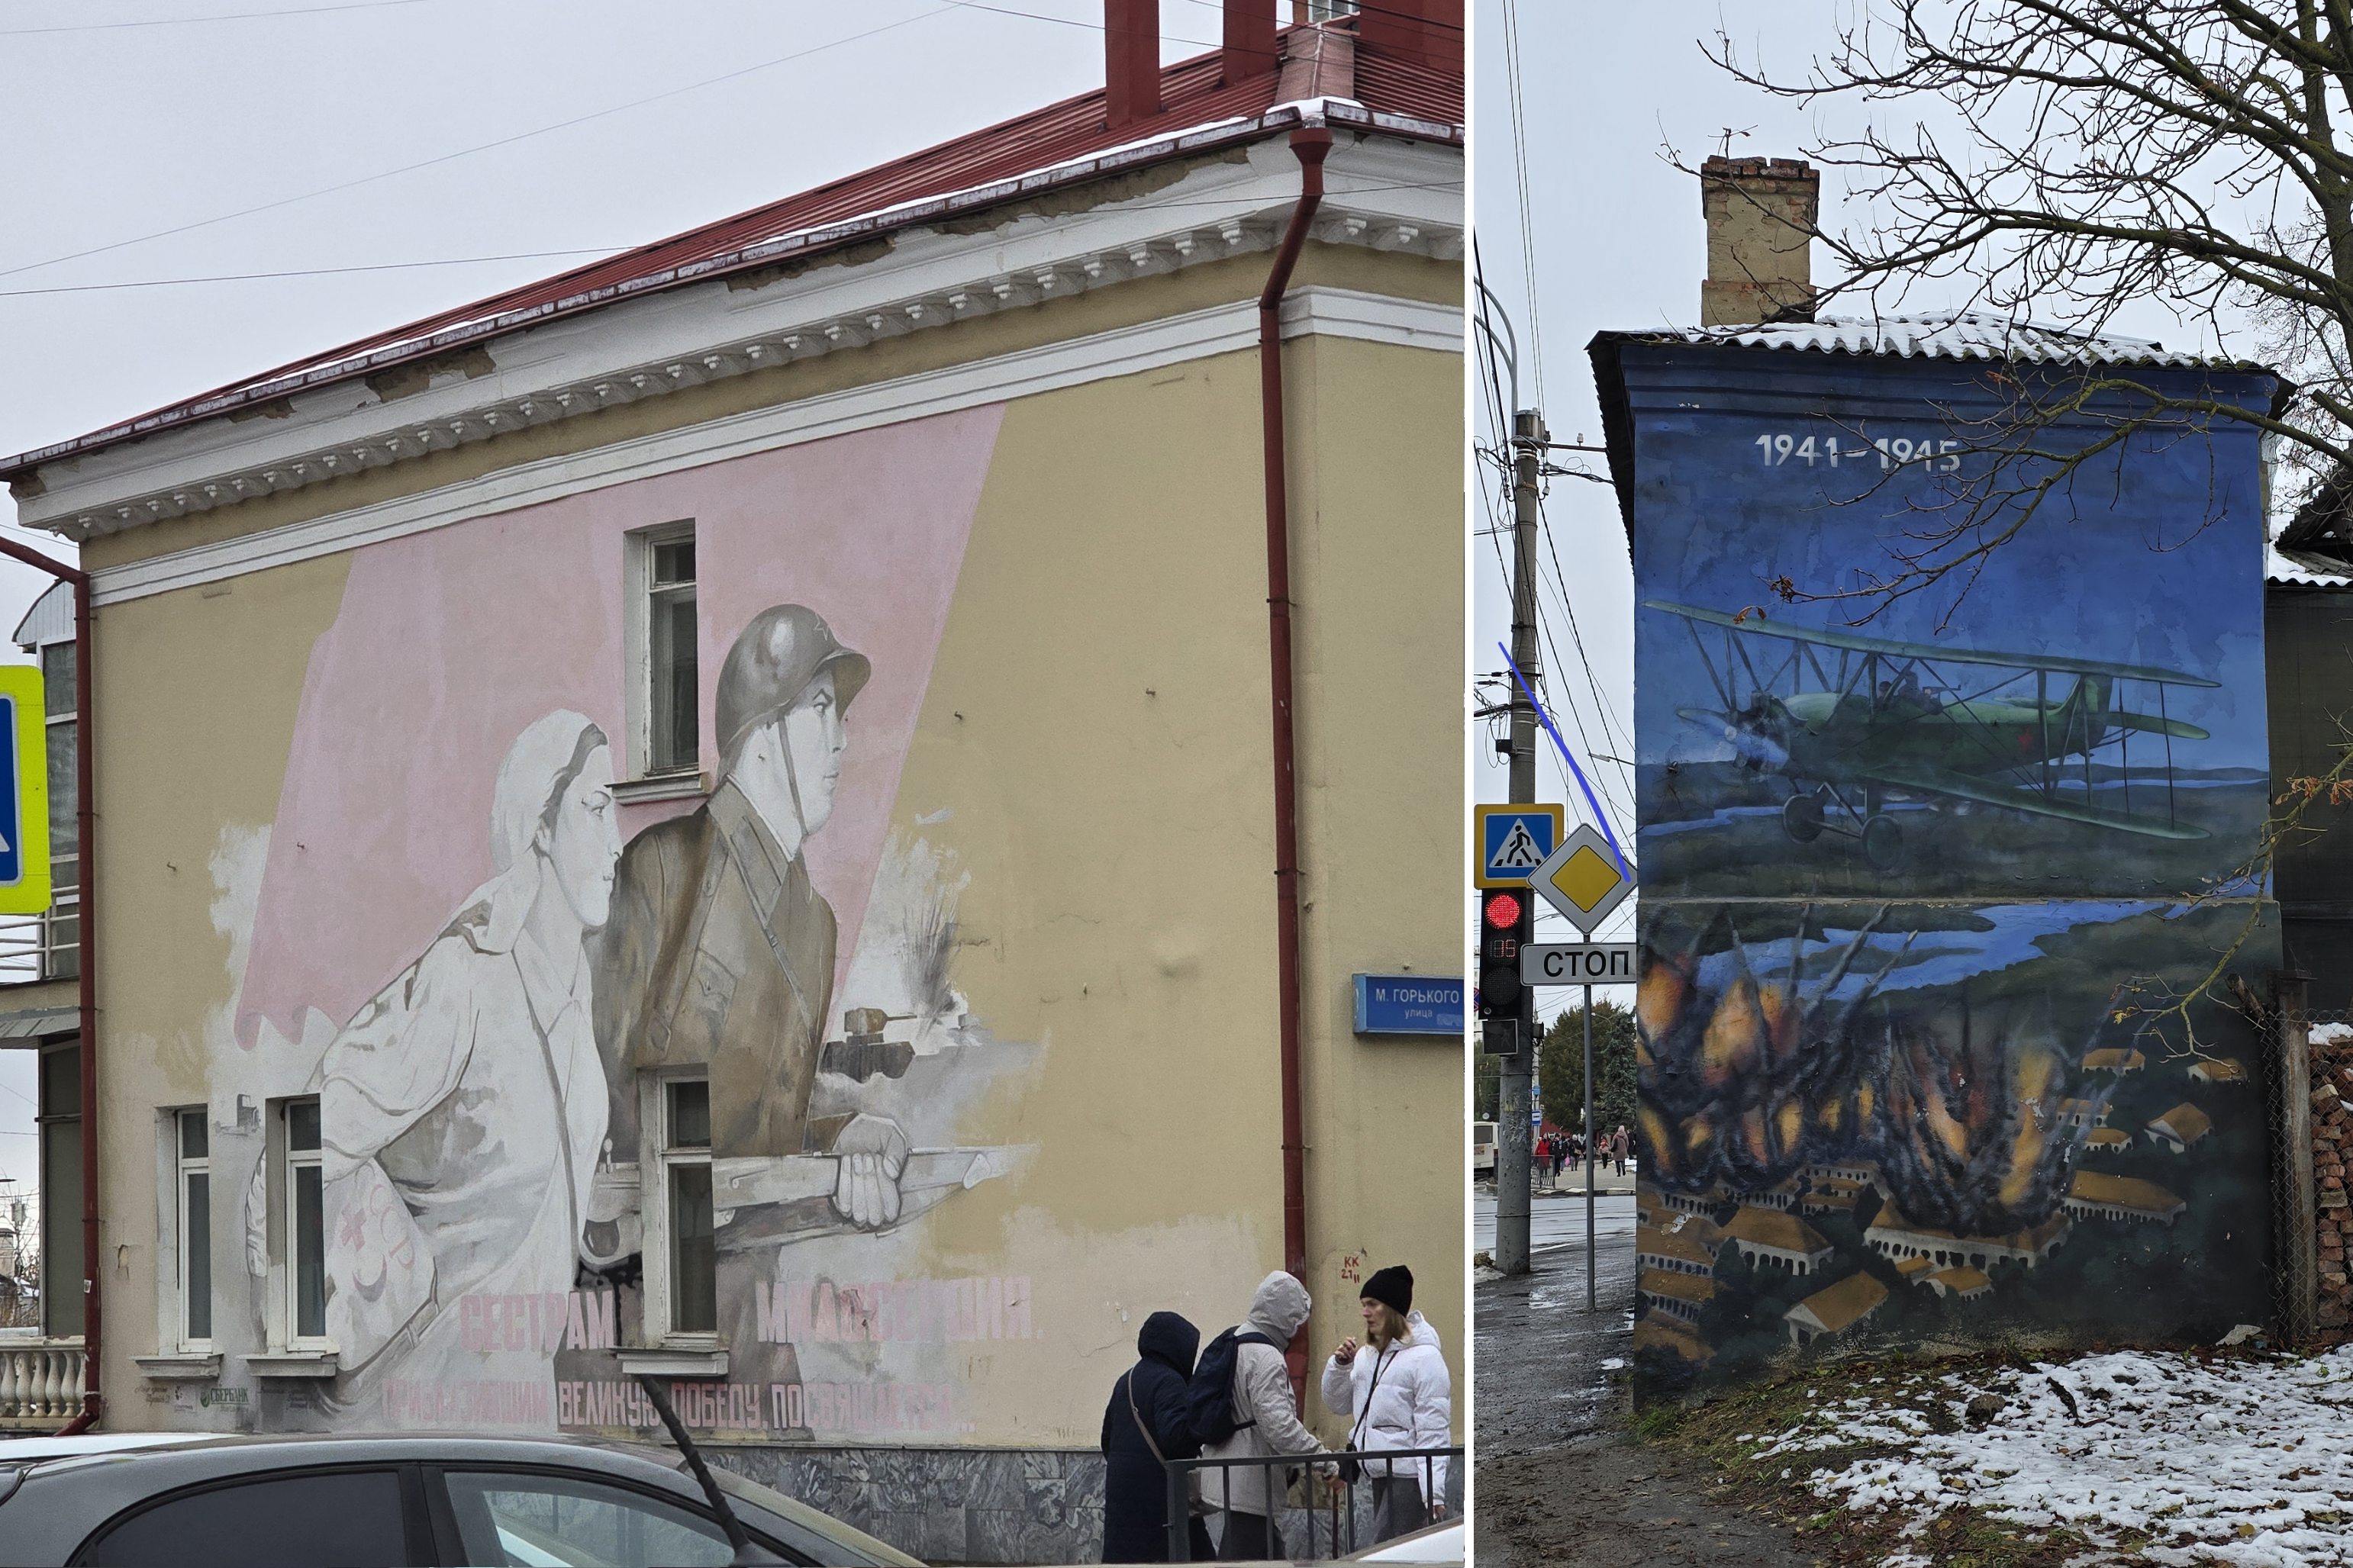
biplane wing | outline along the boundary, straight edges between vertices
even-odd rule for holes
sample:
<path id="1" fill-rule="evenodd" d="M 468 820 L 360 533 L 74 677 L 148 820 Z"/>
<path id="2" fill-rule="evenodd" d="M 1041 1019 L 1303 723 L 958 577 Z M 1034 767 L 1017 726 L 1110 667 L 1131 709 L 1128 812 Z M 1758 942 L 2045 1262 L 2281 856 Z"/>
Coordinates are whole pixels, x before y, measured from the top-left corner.
<path id="1" fill-rule="evenodd" d="M 1909 643 L 1845 632 L 1786 625 L 1767 620 L 1761 612 L 1750 611 L 1739 616 L 1656 599 L 1642 601 L 1642 606 L 1749 635 L 1894 658 L 2117 678 L 2188 687 L 2219 688 L 2221 682 L 2172 670 L 2050 655 L 2011 654 L 1968 648 Z M 2203 731 L 2182 738 L 2205 739 Z"/>
<path id="2" fill-rule="evenodd" d="M 1942 795 L 2033 815 L 2092 825 L 2153 837 L 2175 840 L 2206 839 L 2211 836 L 2204 827 L 2066 802 L 2037 790 L 2010 786 L 1915 759 L 1873 763 L 1857 772 L 1857 776 L 1894 788 Z"/>

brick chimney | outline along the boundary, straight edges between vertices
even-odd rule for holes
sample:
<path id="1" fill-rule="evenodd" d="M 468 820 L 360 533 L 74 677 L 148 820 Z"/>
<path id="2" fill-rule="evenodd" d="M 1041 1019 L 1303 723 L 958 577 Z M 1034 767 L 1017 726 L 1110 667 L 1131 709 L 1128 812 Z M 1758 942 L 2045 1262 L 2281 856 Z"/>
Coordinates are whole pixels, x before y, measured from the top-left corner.
<path id="1" fill-rule="evenodd" d="M 1770 321 L 1811 321 L 1816 292 L 1810 279 L 1810 237 L 1819 218 L 1820 175 L 1802 160 L 1714 157 L 1706 158 L 1701 171 L 1708 272 L 1701 289 L 1702 326 L 1760 324 Z"/>
<path id="2" fill-rule="evenodd" d="M 1433 69 L 1460 74 L 1464 68 L 1464 0 L 1384 0 L 1360 6 L 1357 16 L 1358 37 L 1366 47 Z"/>
<path id="3" fill-rule="evenodd" d="M 1104 0 L 1107 127 L 1117 131 L 1162 113 L 1158 0 Z"/>
<path id="4" fill-rule="evenodd" d="M 1221 82 L 1233 83 L 1274 71 L 1279 67 L 1276 51 L 1277 0 L 1224 0 L 1221 59 Z"/>

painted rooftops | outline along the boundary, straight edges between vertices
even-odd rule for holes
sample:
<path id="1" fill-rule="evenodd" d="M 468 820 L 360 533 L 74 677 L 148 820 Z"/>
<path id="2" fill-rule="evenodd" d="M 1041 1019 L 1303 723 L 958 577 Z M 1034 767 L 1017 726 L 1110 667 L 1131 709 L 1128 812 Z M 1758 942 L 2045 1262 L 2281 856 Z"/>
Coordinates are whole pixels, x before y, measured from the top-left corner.
<path id="1" fill-rule="evenodd" d="M 1964 1266 L 1944 1269 L 1929 1276 L 1927 1282 L 1941 1294 L 1950 1294 L 1967 1300 L 1988 1292 L 1991 1288 L 1990 1278 L 1981 1270 L 1973 1267 Z"/>
<path id="2" fill-rule="evenodd" d="M 1830 1244 L 1806 1222 L 1784 1210 L 1756 1206 L 1742 1206 L 1724 1229 L 1724 1236 L 1736 1241 L 1790 1254 L 1810 1256 L 1829 1249 Z"/>
<path id="3" fill-rule="evenodd" d="M 2180 1198 L 2153 1183 L 2137 1178 L 2123 1177 L 2081 1169 L 2073 1175 L 2069 1197 L 2071 1202 L 2094 1207 L 2111 1207 L 2154 1217 L 2168 1219 L 2187 1206 Z"/>
<path id="4" fill-rule="evenodd" d="M 1683 1324 L 1662 1313 L 1644 1313 L 1635 1325 L 1631 1338 L 1631 1348 L 1638 1352 L 1645 1348 L 1662 1349 L 1694 1363 L 1704 1363 L 1712 1358 L 1714 1350 Z"/>
<path id="5" fill-rule="evenodd" d="M 1704 1268 L 1712 1268 L 1715 1260 L 1712 1253 L 1694 1237 L 1659 1227 L 1641 1226 L 1636 1231 L 1638 1257 L 1644 1258 L 1657 1258 Z"/>
<path id="6" fill-rule="evenodd" d="M 2082 1059 L 2083 1069 L 2089 1071 L 2105 1071 L 2124 1074 L 2137 1072 L 2146 1066 L 2146 1055 L 2136 1049 L 2115 1047 L 2099 1049 L 2086 1053 Z"/>
<path id="7" fill-rule="evenodd" d="M 805 258 L 904 229 L 1223 147 L 1258 141 L 1311 123 L 1459 146 L 1464 140 L 1464 75 L 1459 60 L 1449 70 L 1358 34 L 1353 16 L 1319 26 L 1285 26 L 1277 36 L 1277 70 L 1225 82 L 1220 50 L 1195 57 L 1161 69 L 1162 114 L 1113 131 L 1106 121 L 1106 91 L 1099 89 L 714 223 L 334 348 L 61 443 L 0 459 L 0 478 L 12 478 L 40 464 L 448 351 L 640 295 Z"/>
<path id="8" fill-rule="evenodd" d="M 1714 1300 L 1719 1287 L 1712 1277 L 1656 1268 L 1642 1270 L 1638 1282 L 1639 1292 L 1673 1300 L 1694 1305 L 1703 1305 Z"/>
<path id="9" fill-rule="evenodd" d="M 2182 1102 L 2148 1123 L 2148 1130 L 2178 1143 L 2187 1144 L 2196 1142 L 2211 1131 L 2213 1124 L 2211 1118 L 2193 1103 Z"/>
<path id="10" fill-rule="evenodd" d="M 1785 1316 L 1805 1315 L 1825 1333 L 1838 1333 L 1874 1310 L 1889 1295 L 1885 1285 L 1867 1272 L 1858 1272 L 1805 1298 Z"/>
<path id="11" fill-rule="evenodd" d="M 2070 1223 L 2063 1212 L 2053 1212 L 2034 1226 L 2000 1235 L 1958 1236 L 1951 1230 L 1918 1224 L 1903 1215 L 1892 1200 L 1883 1205 L 1866 1231 L 1866 1239 L 1873 1242 L 1906 1238 L 1915 1244 L 1926 1242 L 1932 1250 L 1936 1243 L 1950 1243 L 1957 1247 L 1971 1247 L 2039 1256 L 2067 1231 Z"/>

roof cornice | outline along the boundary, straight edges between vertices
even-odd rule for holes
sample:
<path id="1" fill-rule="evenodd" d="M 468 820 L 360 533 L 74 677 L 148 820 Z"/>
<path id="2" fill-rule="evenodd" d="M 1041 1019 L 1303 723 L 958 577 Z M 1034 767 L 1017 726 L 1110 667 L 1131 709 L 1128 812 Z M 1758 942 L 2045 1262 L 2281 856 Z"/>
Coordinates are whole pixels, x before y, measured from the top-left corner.
<path id="1" fill-rule="evenodd" d="M 1276 105 L 1263 114 L 1191 128 L 961 191 L 880 209 L 849 219 L 778 235 L 735 250 L 644 274 L 523 309 L 470 321 L 351 356 L 309 363 L 294 371 L 0 460 L 0 479 L 12 479 L 48 463 L 269 402 L 313 388 L 367 375 L 648 294 L 813 258 L 886 236 L 1084 184 L 1159 163 L 1269 139 L 1313 124 L 1461 148 L 1466 128 L 1371 110 L 1355 102 L 1327 99 Z"/>
<path id="2" fill-rule="evenodd" d="M 1235 158 L 1204 157 L 1171 184 L 1147 194 L 1050 217 L 1018 211 L 978 232 L 940 222 L 947 214 L 1017 205 L 1056 184 L 1007 183 L 985 204 L 920 204 L 891 220 L 893 239 L 885 255 L 751 284 L 745 272 L 839 248 L 856 237 L 833 225 L 823 245 L 795 236 L 747 250 L 737 261 L 566 313 L 436 335 L 404 360 L 435 360 L 441 368 L 420 389 L 386 396 L 358 376 L 384 369 L 384 361 L 271 394 L 267 419 L 257 406 L 153 431 L 145 440 L 18 464 L 39 471 L 17 494 L 20 522 L 80 540 L 314 484 L 711 382 L 1271 247 L 1297 195 L 1297 167 L 1283 144 L 1258 133 Z M 1457 260 L 1463 247 L 1461 188 L 1459 151 L 1440 139 L 1363 136 L 1334 152 L 1314 237 L 1321 242 Z M 1236 144 L 1220 142 L 1190 149 L 1211 153 Z"/>

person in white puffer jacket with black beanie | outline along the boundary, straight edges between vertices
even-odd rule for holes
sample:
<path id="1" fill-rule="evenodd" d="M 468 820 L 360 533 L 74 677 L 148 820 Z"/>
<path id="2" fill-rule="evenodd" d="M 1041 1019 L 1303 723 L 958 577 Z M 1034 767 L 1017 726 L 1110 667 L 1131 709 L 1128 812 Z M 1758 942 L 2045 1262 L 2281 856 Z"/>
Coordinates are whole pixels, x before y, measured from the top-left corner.
<path id="1" fill-rule="evenodd" d="M 1411 1306 L 1412 1277 L 1409 1268 L 1395 1265 L 1374 1272 L 1362 1289 L 1361 1303 L 1366 1332 L 1364 1345 L 1346 1338 L 1324 1368 L 1320 1391 L 1328 1409 L 1351 1420 L 1350 1443 L 1361 1456 L 1384 1451 L 1440 1448 L 1451 1445 L 1451 1378 L 1435 1330 Z M 1373 1537 L 1377 1542 L 1415 1531 L 1444 1514 L 1449 1460 L 1441 1456 L 1386 1465 L 1367 1458 L 1359 1461 L 1373 1491 Z"/>

